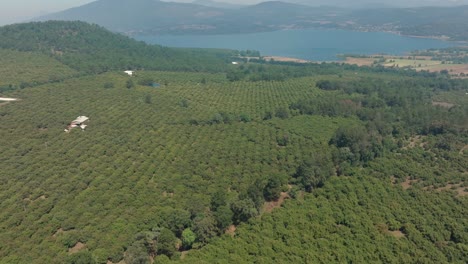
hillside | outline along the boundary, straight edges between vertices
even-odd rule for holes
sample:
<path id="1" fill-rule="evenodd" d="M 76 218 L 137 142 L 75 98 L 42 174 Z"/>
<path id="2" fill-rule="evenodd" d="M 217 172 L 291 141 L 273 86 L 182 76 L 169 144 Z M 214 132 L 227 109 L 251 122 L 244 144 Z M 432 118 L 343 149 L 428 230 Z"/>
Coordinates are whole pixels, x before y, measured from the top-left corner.
<path id="1" fill-rule="evenodd" d="M 224 15 L 227 11 L 220 9 L 195 4 L 185 3 L 165 2 L 156 0 L 99 0 L 82 6 L 54 14 L 39 18 L 40 21 L 51 20 L 79 20 L 98 24 L 114 31 L 123 32 L 145 32 L 150 31 L 155 32 L 167 30 L 169 28 L 186 27 L 196 29 L 197 26 L 203 27 L 204 21 L 211 18 L 212 19 Z"/>
<path id="2" fill-rule="evenodd" d="M 238 8 L 212 7 L 213 3 L 195 2 L 198 4 L 166 2 L 154 0 L 120 0 L 116 1 L 106 0 L 99 0 L 86 5 L 36 19 L 40 21 L 51 20 L 80 20 L 101 25 L 111 30 L 128 34 L 152 35 L 163 34 L 222 34 L 260 32 L 287 29 L 310 28 L 338 28 L 355 30 L 378 31 L 397 31 L 407 35 L 428 36 L 445 36 L 453 40 L 468 40 L 466 27 L 468 14 L 468 6 L 442 7 L 394 8 L 377 7 L 373 5 L 363 5 L 360 9 L 352 8 L 339 2 L 331 2 L 323 6 L 314 6 L 292 3 L 287 3 L 279 1 L 269 1 L 254 5 Z"/>
<path id="3" fill-rule="evenodd" d="M 190 263 L 353 262 L 412 263 L 417 262 L 466 263 L 468 242 L 467 221 L 468 99 L 465 95 L 468 79 L 452 79 L 447 74 L 336 64 L 308 64 L 252 62 L 219 68 L 217 72 L 204 70 L 188 72 L 181 70 L 191 65 L 177 57 L 187 51 L 175 51 L 166 57 L 178 71 L 140 69 L 133 78 L 124 74 L 118 64 L 102 73 L 80 70 L 82 52 L 79 47 L 94 39 L 86 51 L 99 57 L 98 50 L 123 51 L 125 46 L 151 47 L 111 33 L 102 42 L 95 32 L 103 32 L 100 27 L 74 22 L 51 22 L 20 25 L 0 29 L 1 45 L 19 50 L 0 50 L 6 56 L 22 58 L 0 64 L 0 72 L 26 67 L 29 73 L 15 76 L 9 82 L 27 82 L 47 72 L 48 64 L 63 75 L 63 79 L 2 92 L 2 96 L 20 100 L 0 103 L 0 245 L 0 264 L 47 263 Z M 77 128 L 64 132 L 72 120 L 83 115 L 90 118 L 85 131 Z M 62 63 L 49 54 L 53 42 L 64 54 L 74 54 Z M 59 34 L 50 28 L 67 29 Z M 139 59 L 139 53 L 129 53 L 132 58 Z"/>
<path id="4" fill-rule="evenodd" d="M 233 51 L 193 49 L 177 49 L 145 44 L 122 35 L 113 33 L 97 25 L 92 25 L 82 22 L 66 22 L 51 21 L 12 25 L 0 27 L 0 48 L 28 52 L 39 52 L 49 56 L 76 70 L 88 73 L 92 72 L 97 73 L 112 70 L 143 69 L 198 71 L 204 70 L 209 71 L 218 71 L 223 69 L 233 54 Z"/>
<path id="5" fill-rule="evenodd" d="M 395 30 L 407 35 L 426 36 L 447 36 L 454 40 L 464 40 L 468 39 L 468 31 L 466 27 L 468 23 L 468 5 L 464 6 L 452 7 L 427 7 L 400 9 L 402 8 L 376 9 L 357 11 L 352 14 L 353 19 L 361 26 L 368 27 L 384 27 Z"/>
<path id="6" fill-rule="evenodd" d="M 275 1 L 267 2 L 256 5 L 232 9 L 208 7 L 201 4 L 165 2 L 154 0 L 120 0 L 116 1 L 106 0 L 99 0 L 89 4 L 39 18 L 38 21 L 53 20 L 80 20 L 101 25 L 111 30 L 131 34 L 191 34 L 195 33 L 216 34 L 238 33 L 268 31 L 289 28 L 317 25 L 318 21 L 336 13 L 336 9 L 318 7 L 314 8 L 306 6 Z"/>

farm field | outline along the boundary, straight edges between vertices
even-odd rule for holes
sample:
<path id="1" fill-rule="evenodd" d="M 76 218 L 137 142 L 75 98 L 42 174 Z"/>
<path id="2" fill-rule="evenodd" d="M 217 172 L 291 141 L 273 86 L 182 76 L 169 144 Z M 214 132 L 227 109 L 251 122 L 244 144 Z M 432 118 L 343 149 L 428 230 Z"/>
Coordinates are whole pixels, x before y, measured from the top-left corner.
<path id="1" fill-rule="evenodd" d="M 222 74 L 173 73 L 167 72 L 141 72 L 133 80 L 136 85 L 130 89 L 125 86 L 129 78 L 122 73 L 111 73 L 77 78 L 12 92 L 11 96 L 22 98 L 17 102 L 0 108 L 1 124 L 2 152 L 2 164 L 0 197 L 3 201 L 0 215 L 2 230 L 0 240 L 5 241 L 0 252 L 5 263 L 28 261 L 34 263 L 59 263 L 67 259 L 67 252 L 80 243 L 83 252 L 91 252 L 98 262 L 110 260 L 118 263 L 136 233 L 154 226 L 169 226 L 168 221 L 177 215 L 183 230 L 187 225 L 191 215 L 203 212 L 210 206 L 211 196 L 219 190 L 226 191 L 231 199 L 258 179 L 268 175 L 280 175 L 284 179 L 293 174 L 304 158 L 319 155 L 329 155 L 328 143 L 338 127 L 358 125 L 362 122 L 354 117 L 333 117 L 318 115 L 295 115 L 291 112 L 289 117 L 264 120 L 264 113 L 282 108 L 288 109 L 289 105 L 300 100 L 312 100 L 330 93 L 314 87 L 318 77 L 305 77 L 282 82 L 228 82 Z M 79 115 L 89 116 L 91 120 L 86 131 L 73 130 L 69 135 L 63 132 L 68 122 Z M 136 84 L 149 78 L 164 84 L 159 89 Z M 232 117 L 227 121 L 214 121 L 219 113 L 229 113 Z M 47 249 L 48 254 L 31 249 L 31 246 Z M 28 236 L 30 244 L 19 243 Z M 193 259 L 190 252 L 186 260 Z M 105 88 L 111 82 L 113 88 Z"/>
<path id="2" fill-rule="evenodd" d="M 0 32 L 22 36 L 22 28 L 39 35 L 37 28 L 44 30 L 42 53 L 13 51 L 23 60 L 10 60 L 10 65 L 0 64 L 0 72 L 26 67 L 25 74 L 12 77 L 9 82 L 29 85 L 4 85 L 0 97 L 19 100 L 0 104 L 0 264 L 47 263 L 126 263 L 335 263 L 347 262 L 370 263 L 466 263 L 468 242 L 466 210 L 468 188 L 468 111 L 467 80 L 452 78 L 446 74 L 395 68 L 361 67 L 336 63 L 312 64 L 292 64 L 288 62 L 243 62 L 232 66 L 229 56 L 233 51 L 210 51 L 206 61 L 196 61 L 205 51 L 174 51 L 167 48 L 148 46 L 83 23 L 52 22 L 43 24 L 30 24 Z M 47 56 L 52 40 L 64 31 L 72 33 L 62 48 L 66 57 Z M 99 66 L 92 53 L 114 43 L 106 39 L 120 39 L 126 47 L 106 49 L 108 56 Z M 45 73 L 41 63 L 64 70 L 60 79 L 34 79 Z M 89 36 L 87 49 L 66 55 L 78 40 L 72 36 Z M 89 117 L 85 129 L 65 130 L 72 121 L 82 116 Z M 171 60 L 171 54 L 182 60 L 187 57 L 197 63 L 180 65 Z M 152 58 L 164 58 L 164 72 Z M 11 36 L 0 44 L 15 46 Z M 135 69 L 134 77 L 123 73 L 130 68 Z M 223 67 L 213 70 L 212 60 Z M 144 70 L 137 65 L 152 66 Z"/>
<path id="3" fill-rule="evenodd" d="M 0 68 L 0 88 L 3 86 L 14 85 L 12 86 L 28 85 L 34 83 L 42 83 L 50 81 L 59 80 L 75 75 L 78 72 L 47 56 L 36 53 L 14 51 L 10 50 L 0 49 L 0 64 L 5 65 Z"/>
<path id="4" fill-rule="evenodd" d="M 345 63 L 350 64 L 355 64 L 359 66 L 374 66 L 379 65 L 390 68 L 398 67 L 401 68 L 410 68 L 419 71 L 425 71 L 434 72 L 447 71 L 450 75 L 464 77 L 468 74 L 468 64 L 464 63 L 454 63 L 450 61 L 447 62 L 442 60 L 433 59 L 427 56 L 412 56 L 406 59 L 405 59 L 400 56 L 378 56 L 374 57 L 367 57 L 363 58 L 357 57 L 346 57 Z"/>

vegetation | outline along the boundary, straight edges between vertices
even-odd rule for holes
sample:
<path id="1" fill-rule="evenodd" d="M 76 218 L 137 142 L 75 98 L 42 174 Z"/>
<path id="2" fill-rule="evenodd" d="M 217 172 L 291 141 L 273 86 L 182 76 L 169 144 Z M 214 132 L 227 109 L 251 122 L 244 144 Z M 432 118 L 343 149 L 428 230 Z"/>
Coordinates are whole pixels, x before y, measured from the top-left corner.
<path id="1" fill-rule="evenodd" d="M 25 52 L 39 52 L 57 60 L 77 71 L 95 74 L 113 70 L 144 69 L 186 71 L 223 71 L 232 56 L 237 54 L 233 51 L 193 49 L 177 49 L 145 44 L 121 35 L 113 33 L 97 25 L 92 25 L 82 22 L 71 22 L 49 21 L 5 26 L 0 28 L 0 49 L 10 49 Z"/>
<path id="2" fill-rule="evenodd" d="M 188 262 L 193 263 L 373 262 L 410 263 L 414 262 L 465 263 L 468 241 L 466 210 L 468 123 L 468 97 L 457 96 L 465 93 L 468 80 L 452 79 L 446 74 L 332 64 L 246 63 L 221 72 L 184 72 L 140 70 L 132 78 L 120 71 L 111 71 L 114 61 L 108 61 L 110 69 L 100 75 L 75 69 L 62 80 L 22 89 L 5 90 L 2 95 L 22 100 L 0 105 L 0 137 L 2 169 L 0 177 L 0 263 L 140 263 Z M 76 128 L 69 133 L 63 132 L 71 120 L 80 115 L 90 116 L 90 121 L 85 131 Z M 18 76 L 10 82 L 32 81 L 29 76 L 39 76 L 40 67 L 32 68 L 28 75 Z M 282 79 L 257 78 L 252 76 L 273 76 L 280 72 L 284 74 Z M 229 77 L 233 72 L 242 74 L 235 80 Z M 154 82 L 162 85 L 157 88 L 148 85 Z M 432 104 L 437 100 L 450 105 Z M 79 65 L 72 60 L 65 65 Z M 132 63 L 139 63 L 137 55 Z"/>

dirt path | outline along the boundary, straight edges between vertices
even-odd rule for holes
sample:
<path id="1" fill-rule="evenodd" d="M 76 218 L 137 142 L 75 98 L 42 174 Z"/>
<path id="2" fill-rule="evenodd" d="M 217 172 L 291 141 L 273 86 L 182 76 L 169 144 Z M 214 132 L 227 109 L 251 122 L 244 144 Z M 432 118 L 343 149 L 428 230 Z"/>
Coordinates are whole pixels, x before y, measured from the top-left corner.
<path id="1" fill-rule="evenodd" d="M 70 254 L 76 253 L 86 248 L 86 244 L 79 242 L 77 243 L 76 243 L 74 247 L 70 248 L 68 249 L 70 250 L 68 250 Z"/>
<path id="2" fill-rule="evenodd" d="M 265 212 L 269 213 L 273 211 L 273 209 L 281 207 L 285 200 L 286 199 L 290 198 L 289 194 L 285 192 L 281 192 L 279 199 L 277 201 L 265 202 L 264 208 L 264 212 Z"/>

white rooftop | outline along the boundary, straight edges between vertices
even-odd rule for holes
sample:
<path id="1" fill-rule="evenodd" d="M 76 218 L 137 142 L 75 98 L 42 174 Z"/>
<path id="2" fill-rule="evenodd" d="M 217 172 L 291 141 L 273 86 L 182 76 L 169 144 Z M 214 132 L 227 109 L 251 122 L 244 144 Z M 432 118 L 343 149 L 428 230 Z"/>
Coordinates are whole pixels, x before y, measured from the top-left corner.
<path id="1" fill-rule="evenodd" d="M 82 123 L 88 120 L 89 120 L 89 118 L 85 116 L 80 116 L 76 118 L 72 123 Z"/>

